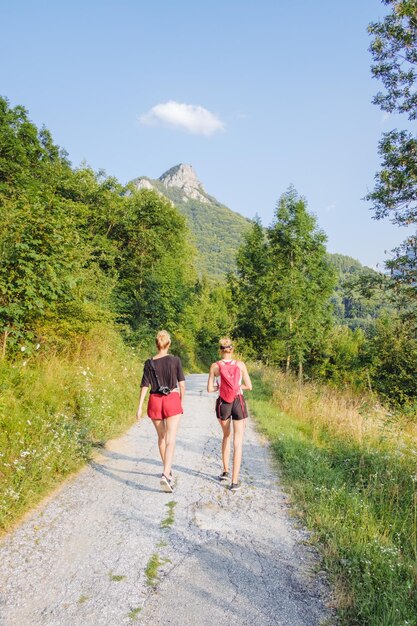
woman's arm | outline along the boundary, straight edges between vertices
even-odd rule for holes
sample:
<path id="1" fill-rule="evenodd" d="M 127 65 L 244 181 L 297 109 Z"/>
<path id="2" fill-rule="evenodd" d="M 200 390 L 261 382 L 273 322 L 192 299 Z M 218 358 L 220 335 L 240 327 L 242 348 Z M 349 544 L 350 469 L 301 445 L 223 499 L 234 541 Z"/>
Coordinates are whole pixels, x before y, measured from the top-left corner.
<path id="1" fill-rule="evenodd" d="M 210 368 L 208 380 L 207 385 L 207 391 L 209 392 L 213 392 L 218 390 L 218 385 L 214 383 L 216 377 L 219 375 L 219 369 L 217 364 L 213 363 Z"/>
<path id="2" fill-rule="evenodd" d="M 141 389 L 139 401 L 139 405 L 136 416 L 137 420 L 141 420 L 140 419 L 142 415 L 142 412 L 144 400 L 149 387 L 144 385 Z"/>
<path id="3" fill-rule="evenodd" d="M 180 381 L 178 382 L 179 386 L 179 391 L 181 403 L 182 403 L 185 393 L 185 381 Z"/>
<path id="4" fill-rule="evenodd" d="M 241 385 L 241 389 L 244 390 L 252 390 L 252 385 L 250 377 L 248 373 L 246 365 L 242 362 L 239 362 L 239 366 L 242 372 L 242 376 L 243 384 Z"/>

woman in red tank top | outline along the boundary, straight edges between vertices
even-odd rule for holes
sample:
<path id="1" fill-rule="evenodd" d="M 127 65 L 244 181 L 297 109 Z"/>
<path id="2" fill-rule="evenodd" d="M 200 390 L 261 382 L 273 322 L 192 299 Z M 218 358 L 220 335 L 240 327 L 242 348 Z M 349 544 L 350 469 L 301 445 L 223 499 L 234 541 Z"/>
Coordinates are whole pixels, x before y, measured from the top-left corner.
<path id="1" fill-rule="evenodd" d="M 243 361 L 233 359 L 233 346 L 231 340 L 227 337 L 220 339 L 220 348 L 221 360 L 211 364 L 207 386 L 207 392 L 219 391 L 219 396 L 216 402 L 216 416 L 221 427 L 223 435 L 222 444 L 222 451 L 223 471 L 219 477 L 220 481 L 225 482 L 229 480 L 229 465 L 231 445 L 231 424 L 233 420 L 233 468 L 230 489 L 235 492 L 240 488 L 239 475 L 242 457 L 243 438 L 246 421 L 248 415 L 242 390 L 252 390 L 252 384 L 246 366 Z M 220 383 L 215 383 L 217 378 Z"/>

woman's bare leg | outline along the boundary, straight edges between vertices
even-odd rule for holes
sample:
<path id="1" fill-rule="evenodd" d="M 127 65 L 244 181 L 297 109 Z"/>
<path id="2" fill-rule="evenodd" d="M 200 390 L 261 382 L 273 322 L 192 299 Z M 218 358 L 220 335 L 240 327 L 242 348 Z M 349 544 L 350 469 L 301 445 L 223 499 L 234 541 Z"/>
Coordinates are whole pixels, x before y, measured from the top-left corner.
<path id="1" fill-rule="evenodd" d="M 222 449 L 222 456 L 223 468 L 224 472 L 228 472 L 229 470 L 230 453 L 231 445 L 231 419 L 223 420 L 218 419 L 223 432 Z"/>
<path id="2" fill-rule="evenodd" d="M 163 463 L 164 463 L 166 448 L 166 433 L 165 420 L 152 420 L 158 435 L 158 445 L 161 458 Z"/>
<path id="3" fill-rule="evenodd" d="M 232 483 L 237 483 L 238 481 L 242 457 L 243 440 L 244 432 L 246 424 L 246 419 L 240 420 L 233 420 L 233 464 Z"/>
<path id="4" fill-rule="evenodd" d="M 164 465 L 164 473 L 167 478 L 169 478 L 171 471 L 175 448 L 177 431 L 180 422 L 181 414 L 173 416 L 171 416 L 165 419 L 165 440 L 166 448 L 165 446 Z"/>

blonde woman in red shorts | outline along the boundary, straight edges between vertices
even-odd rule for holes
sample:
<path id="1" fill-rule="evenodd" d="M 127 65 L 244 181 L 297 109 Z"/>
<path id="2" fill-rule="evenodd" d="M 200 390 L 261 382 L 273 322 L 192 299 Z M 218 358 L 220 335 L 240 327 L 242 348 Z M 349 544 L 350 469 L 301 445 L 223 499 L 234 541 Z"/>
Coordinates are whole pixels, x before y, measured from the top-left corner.
<path id="1" fill-rule="evenodd" d="M 145 362 L 140 394 L 139 405 L 137 412 L 137 420 L 142 417 L 143 405 L 148 389 L 150 390 L 147 412 L 157 432 L 159 452 L 163 463 L 163 470 L 160 482 L 162 489 L 167 492 L 173 492 L 172 475 L 172 465 L 176 441 L 176 437 L 181 415 L 183 413 L 182 402 L 185 392 L 185 379 L 180 358 L 169 354 L 168 353 L 171 342 L 170 334 L 164 330 L 160 330 L 156 337 L 157 354 Z"/>

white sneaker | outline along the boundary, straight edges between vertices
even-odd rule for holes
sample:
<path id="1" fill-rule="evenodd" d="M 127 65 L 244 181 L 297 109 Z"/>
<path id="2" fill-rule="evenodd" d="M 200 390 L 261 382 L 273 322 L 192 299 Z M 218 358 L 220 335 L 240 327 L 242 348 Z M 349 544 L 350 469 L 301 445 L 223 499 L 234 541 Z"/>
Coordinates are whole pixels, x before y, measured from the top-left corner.
<path id="1" fill-rule="evenodd" d="M 168 493 L 172 493 L 173 491 L 172 481 L 165 476 L 163 473 L 160 480 L 160 484 L 163 491 Z"/>

